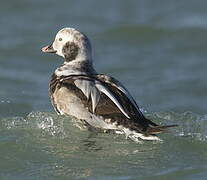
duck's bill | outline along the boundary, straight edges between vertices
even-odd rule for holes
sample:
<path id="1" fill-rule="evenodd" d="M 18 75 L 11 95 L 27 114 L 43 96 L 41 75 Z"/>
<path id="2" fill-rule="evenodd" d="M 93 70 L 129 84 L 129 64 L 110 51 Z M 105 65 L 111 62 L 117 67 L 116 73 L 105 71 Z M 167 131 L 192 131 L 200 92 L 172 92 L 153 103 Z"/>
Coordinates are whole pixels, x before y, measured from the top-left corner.
<path id="1" fill-rule="evenodd" d="M 52 44 L 47 46 L 46 46 L 41 49 L 43 51 L 41 52 L 50 53 L 56 53 L 56 50 L 54 50 Z"/>

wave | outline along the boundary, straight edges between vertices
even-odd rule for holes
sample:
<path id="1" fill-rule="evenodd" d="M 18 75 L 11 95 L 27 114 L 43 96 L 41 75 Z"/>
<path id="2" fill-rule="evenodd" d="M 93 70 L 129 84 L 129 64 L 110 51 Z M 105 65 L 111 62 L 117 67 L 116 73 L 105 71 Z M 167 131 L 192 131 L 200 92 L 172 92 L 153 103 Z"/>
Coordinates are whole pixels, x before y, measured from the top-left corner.
<path id="1" fill-rule="evenodd" d="M 59 116 L 54 113 L 50 112 L 31 112 L 25 117 L 15 117 L 3 118 L 0 120 L 1 124 L 0 129 L 6 129 L 10 130 L 13 129 L 36 130 L 40 130 L 43 135 L 48 136 L 52 136 L 60 138 L 65 138 L 73 136 L 73 137 L 78 136 L 85 133 L 85 129 L 79 124 L 77 122 L 75 118 L 71 116 Z M 190 112 L 179 113 L 173 112 L 157 112 L 153 113 L 146 113 L 146 116 L 156 122 L 163 125 L 170 124 L 178 124 L 179 126 L 167 134 L 171 136 L 184 137 L 191 138 L 192 140 L 205 141 L 207 140 L 207 115 L 200 115 Z"/>

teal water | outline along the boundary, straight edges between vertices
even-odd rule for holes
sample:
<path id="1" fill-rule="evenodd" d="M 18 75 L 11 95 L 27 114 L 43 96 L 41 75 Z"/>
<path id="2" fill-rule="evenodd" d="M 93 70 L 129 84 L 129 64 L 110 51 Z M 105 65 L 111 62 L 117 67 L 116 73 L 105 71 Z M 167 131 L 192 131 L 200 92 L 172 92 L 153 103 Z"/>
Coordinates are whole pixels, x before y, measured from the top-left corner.
<path id="1" fill-rule="evenodd" d="M 171 1 L 167 0 L 131 1 L 118 0 L 112 1 L 64 1 L 17 0 L 1 2 L 0 11 L 0 82 L 1 86 L 0 91 L 0 179 L 6 180 L 51 179 L 87 179 L 91 180 L 100 179 L 120 180 L 137 179 L 206 179 L 207 173 L 207 156 L 206 152 L 207 124 L 206 109 L 207 105 L 206 96 L 207 85 L 206 81 L 207 55 L 206 46 L 207 38 L 207 14 L 206 10 L 207 2 L 198 0 Z M 154 121 L 163 124 L 179 124 L 179 127 L 166 134 L 161 135 L 162 143 L 143 142 L 143 144 L 137 144 L 125 139 L 123 135 L 105 134 L 92 134 L 87 131 L 81 131 L 75 126 L 74 121 L 71 117 L 58 116 L 53 112 L 48 95 L 48 82 L 52 73 L 56 67 L 62 63 L 61 58 L 56 56 L 41 54 L 40 49 L 51 42 L 59 29 L 66 26 L 75 27 L 88 35 L 92 42 L 94 55 L 94 64 L 98 72 L 105 73 L 117 78 L 127 87 L 143 110 L 146 115 Z"/>
<path id="2" fill-rule="evenodd" d="M 207 154 L 206 150 L 207 132 L 207 116 L 199 116 L 190 112 L 181 114 L 170 112 L 147 114 L 151 119 L 155 119 L 159 122 L 165 121 L 169 123 L 175 122 L 180 124 L 180 127 L 168 134 L 162 135 L 163 142 L 145 142 L 138 144 L 126 139 L 121 135 L 98 133 L 100 134 L 91 133 L 86 130 L 81 130 L 75 126 L 75 121 L 72 117 L 58 116 L 54 113 L 42 112 L 32 112 L 24 118 L 20 117 L 6 118 L 1 119 L 0 147 L 1 151 L 0 158 L 1 179 L 97 179 L 135 179 L 139 178 L 148 179 L 206 179 L 206 160 Z"/>

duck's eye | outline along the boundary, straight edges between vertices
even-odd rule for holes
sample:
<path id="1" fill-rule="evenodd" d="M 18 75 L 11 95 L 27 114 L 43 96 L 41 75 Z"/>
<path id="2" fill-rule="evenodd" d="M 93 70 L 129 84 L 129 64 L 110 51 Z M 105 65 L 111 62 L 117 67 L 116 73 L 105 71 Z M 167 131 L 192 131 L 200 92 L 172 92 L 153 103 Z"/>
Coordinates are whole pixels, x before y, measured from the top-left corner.
<path id="1" fill-rule="evenodd" d="M 62 41 L 62 38 L 59 38 L 59 41 Z"/>

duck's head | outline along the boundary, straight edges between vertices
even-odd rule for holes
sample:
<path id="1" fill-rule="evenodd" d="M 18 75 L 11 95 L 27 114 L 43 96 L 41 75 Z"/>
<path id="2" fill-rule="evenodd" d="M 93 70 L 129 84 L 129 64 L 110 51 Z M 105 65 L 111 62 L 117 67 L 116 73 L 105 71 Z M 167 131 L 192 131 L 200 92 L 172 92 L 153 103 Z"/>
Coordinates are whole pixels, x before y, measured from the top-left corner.
<path id="1" fill-rule="evenodd" d="M 90 42 L 87 36 L 73 28 L 63 28 L 57 33 L 54 41 L 51 45 L 43 47 L 42 50 L 43 52 L 50 53 L 54 53 L 64 58 L 66 62 L 77 61 L 91 61 L 92 59 L 92 52 Z"/>

